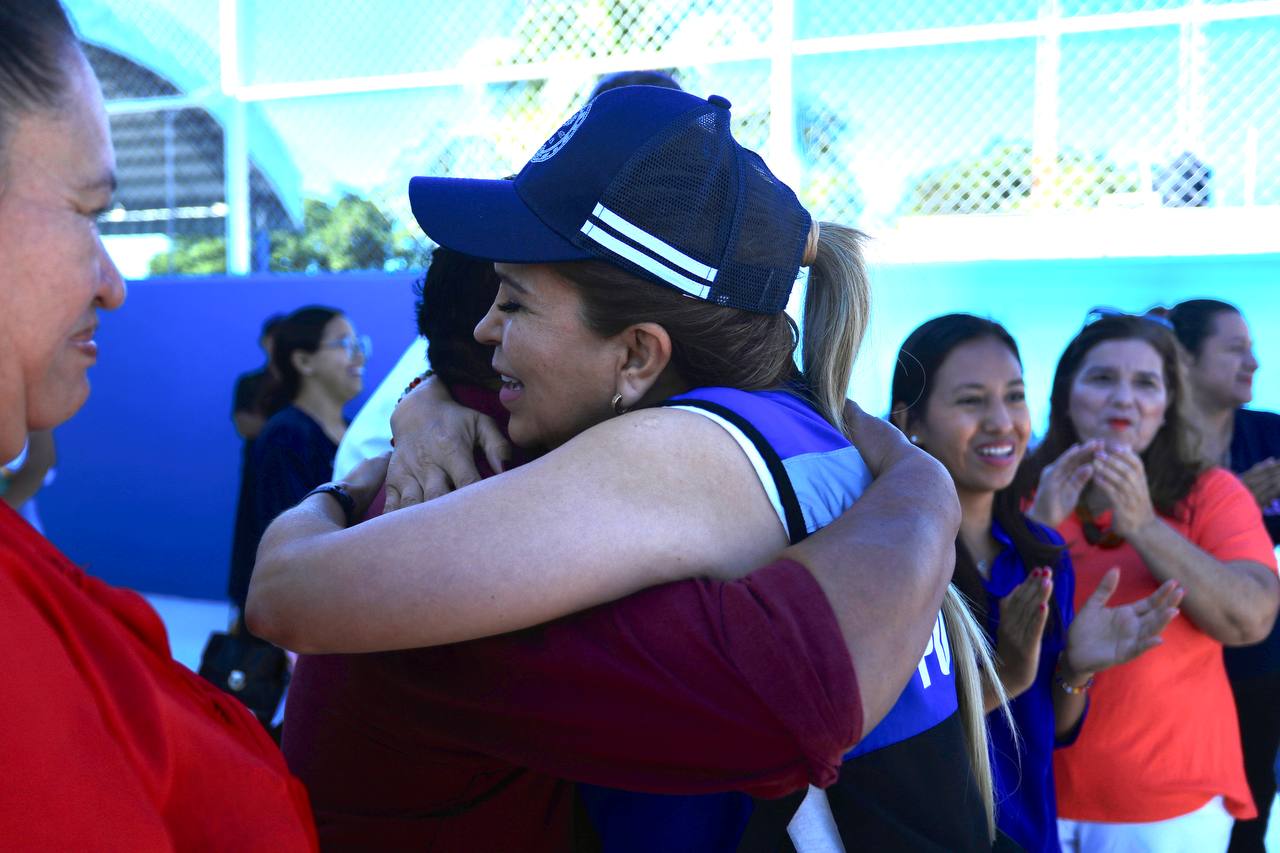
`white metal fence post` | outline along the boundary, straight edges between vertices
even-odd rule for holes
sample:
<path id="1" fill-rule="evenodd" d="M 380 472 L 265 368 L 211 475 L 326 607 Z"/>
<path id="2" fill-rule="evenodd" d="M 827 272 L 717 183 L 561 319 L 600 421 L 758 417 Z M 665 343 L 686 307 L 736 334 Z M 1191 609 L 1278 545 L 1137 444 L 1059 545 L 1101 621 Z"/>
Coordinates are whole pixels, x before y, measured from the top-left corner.
<path id="1" fill-rule="evenodd" d="M 224 128 L 224 167 L 225 197 L 227 209 L 225 223 L 227 272 L 231 274 L 247 274 L 250 270 L 250 203 L 248 137 L 246 129 L 246 106 L 241 97 L 241 76 L 239 0 L 220 0 L 221 81 L 223 92 L 229 99 Z"/>

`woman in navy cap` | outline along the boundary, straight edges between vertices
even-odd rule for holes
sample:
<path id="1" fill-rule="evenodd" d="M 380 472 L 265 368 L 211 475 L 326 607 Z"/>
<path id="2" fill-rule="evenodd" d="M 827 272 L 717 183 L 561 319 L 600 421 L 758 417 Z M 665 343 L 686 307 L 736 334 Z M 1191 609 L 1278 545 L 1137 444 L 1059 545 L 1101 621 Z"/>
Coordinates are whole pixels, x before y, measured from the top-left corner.
<path id="1" fill-rule="evenodd" d="M 343 484 L 330 484 L 281 517 L 265 535 L 249 599 L 249 623 L 256 633 L 303 652 L 357 652 L 440 645 L 522 629 L 665 582 L 690 577 L 730 580 L 826 525 L 856 500 L 871 481 L 870 471 L 843 431 L 844 395 L 867 315 L 868 296 L 858 231 L 813 221 L 791 191 L 731 137 L 728 101 L 649 87 L 630 87 L 603 94 L 574 115 L 541 147 L 513 182 L 417 177 L 409 188 L 414 213 L 429 236 L 454 250 L 495 260 L 500 283 L 495 303 L 476 328 L 477 340 L 493 345 L 513 442 L 552 452 L 506 475 L 347 530 L 382 482 L 386 459 L 367 462 Z M 948 819 L 966 831 L 946 840 L 951 849 L 981 849 L 990 843 L 990 784 L 976 666 L 984 648 L 965 609 L 951 593 L 902 703 L 857 747 L 871 753 L 914 740 L 919 755 L 958 738 L 965 719 L 971 748 L 940 769 L 939 797 L 974 795 Z M 720 817 L 734 812 L 723 798 L 659 798 L 600 791 L 583 799 L 611 849 L 707 849 Z M 837 843 L 874 811 L 859 788 L 836 781 L 831 799 L 815 791 L 780 825 L 802 851 Z M 809 269 L 800 370 L 793 359 L 799 333 L 784 309 L 802 267 Z M 759 838 L 778 832 L 768 809 L 739 809 L 729 836 Z M 690 773 L 683 794 L 740 787 Z M 580 779 L 635 788 L 603 765 Z M 531 739 L 541 713 L 530 708 Z"/>

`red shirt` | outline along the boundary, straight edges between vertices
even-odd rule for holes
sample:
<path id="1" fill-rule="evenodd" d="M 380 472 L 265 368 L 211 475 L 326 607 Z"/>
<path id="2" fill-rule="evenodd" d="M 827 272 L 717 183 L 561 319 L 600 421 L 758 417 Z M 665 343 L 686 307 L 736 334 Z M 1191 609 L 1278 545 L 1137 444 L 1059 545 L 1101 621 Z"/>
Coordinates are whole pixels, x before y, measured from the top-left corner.
<path id="1" fill-rule="evenodd" d="M 180 851 L 304 851 L 316 849 L 316 836 L 305 790 L 290 774 L 272 740 L 244 707 L 172 659 L 162 621 L 140 596 L 85 575 L 7 506 L 0 505 L 0 670 L 5 681 L 0 711 L 0 773 L 0 846 L 11 850 Z"/>
<path id="2" fill-rule="evenodd" d="M 1091 692 L 1089 717 L 1074 745 L 1054 752 L 1060 816 L 1076 820 L 1104 822 L 1154 822 L 1188 814 L 1221 794 L 1230 813 L 1243 820 L 1257 815 L 1245 777 L 1235 706 L 1223 664 L 1222 644 L 1199 629 L 1185 613 L 1174 619 L 1163 634 L 1163 643 L 1134 660 L 1098 674 Z M 1274 553 L 1255 500 L 1234 476 L 1220 468 L 1204 472 L 1180 507 L 1179 518 L 1163 518 L 1170 527 L 1219 561 L 1251 560 L 1276 568 Z M 1058 528 L 1068 544 L 1077 579 L 1075 602 L 1078 611 L 1111 566 L 1119 566 L 1122 578 L 1109 604 L 1126 604 L 1153 593 L 1159 584 L 1135 549 L 1127 543 L 1113 550 L 1087 544 L 1079 521 L 1073 515 Z M 1098 520 L 1105 526 L 1110 520 L 1109 513 Z"/>

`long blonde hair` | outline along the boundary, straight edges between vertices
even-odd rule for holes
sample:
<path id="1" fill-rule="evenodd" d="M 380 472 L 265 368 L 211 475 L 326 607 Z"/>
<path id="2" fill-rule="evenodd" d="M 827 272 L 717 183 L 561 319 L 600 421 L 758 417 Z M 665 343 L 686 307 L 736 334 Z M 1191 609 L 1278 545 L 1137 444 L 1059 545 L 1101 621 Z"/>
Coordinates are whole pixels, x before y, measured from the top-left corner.
<path id="1" fill-rule="evenodd" d="M 943 601 L 942 612 L 954 650 L 959 711 L 965 732 L 970 761 L 986 814 L 990 838 L 995 839 L 995 819 L 994 784 L 991 767 L 983 690 L 985 685 L 990 687 L 998 699 L 1000 711 L 1010 731 L 1017 737 L 1017 732 L 1008 703 L 1008 697 L 996 672 L 994 656 L 985 634 L 974 618 L 970 606 L 963 595 L 954 584 L 949 584 Z"/>

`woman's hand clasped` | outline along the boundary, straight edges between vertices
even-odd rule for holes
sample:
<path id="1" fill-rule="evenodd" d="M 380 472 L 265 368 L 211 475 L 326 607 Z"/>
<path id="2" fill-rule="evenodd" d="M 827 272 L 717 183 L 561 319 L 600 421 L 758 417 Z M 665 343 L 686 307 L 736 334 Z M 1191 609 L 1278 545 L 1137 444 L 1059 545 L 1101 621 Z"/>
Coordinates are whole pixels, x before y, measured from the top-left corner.
<path id="1" fill-rule="evenodd" d="M 1107 607 L 1106 603 L 1117 588 L 1120 576 L 1119 568 L 1112 568 L 1104 576 L 1086 602 L 1076 614 L 1068 632 L 1068 642 L 1063 662 L 1072 680 L 1085 680 L 1095 673 L 1129 661 L 1162 642 L 1160 635 L 1177 614 L 1184 591 L 1175 580 L 1167 581 L 1149 596 L 1123 606 Z"/>
<path id="2" fill-rule="evenodd" d="M 1011 699 L 1027 690 L 1034 682 L 1039 666 L 1042 637 L 1048 617 L 1048 604 L 1053 588 L 1052 572 L 1047 568 L 1036 568 L 1015 589 L 999 601 L 1000 616 L 996 640 L 997 667 L 1001 682 Z"/>

